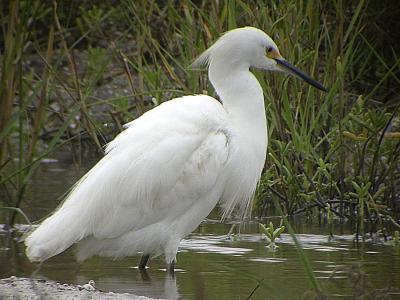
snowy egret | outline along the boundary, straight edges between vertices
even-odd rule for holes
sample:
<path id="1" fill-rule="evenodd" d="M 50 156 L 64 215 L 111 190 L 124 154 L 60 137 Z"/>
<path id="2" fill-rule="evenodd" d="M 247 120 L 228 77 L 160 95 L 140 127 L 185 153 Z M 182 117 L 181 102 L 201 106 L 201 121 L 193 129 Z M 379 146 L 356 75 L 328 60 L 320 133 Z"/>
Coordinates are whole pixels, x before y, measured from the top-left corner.
<path id="1" fill-rule="evenodd" d="M 93 168 L 76 183 L 62 205 L 26 238 L 27 255 L 31 261 L 43 261 L 62 252 L 74 244 L 78 245 L 77 258 L 81 261 L 93 255 L 108 256 L 116 258 L 142 253 L 141 268 L 145 267 L 149 257 L 164 254 L 169 270 L 173 270 L 180 241 L 197 227 L 219 202 L 223 210 L 223 218 L 229 216 L 234 210 L 243 215 L 248 212 L 253 194 L 265 163 L 267 144 L 267 131 L 263 92 L 259 83 L 248 68 L 253 67 L 266 70 L 287 70 L 320 90 L 325 90 L 321 84 L 307 76 L 282 58 L 277 46 L 271 38 L 261 30 L 249 26 L 227 32 L 220 38 L 194 62 L 194 66 L 207 65 L 209 78 L 221 101 L 206 95 L 195 95 L 172 99 L 149 111 L 139 118 L 125 125 L 126 129 L 107 145 L 106 154 Z"/>

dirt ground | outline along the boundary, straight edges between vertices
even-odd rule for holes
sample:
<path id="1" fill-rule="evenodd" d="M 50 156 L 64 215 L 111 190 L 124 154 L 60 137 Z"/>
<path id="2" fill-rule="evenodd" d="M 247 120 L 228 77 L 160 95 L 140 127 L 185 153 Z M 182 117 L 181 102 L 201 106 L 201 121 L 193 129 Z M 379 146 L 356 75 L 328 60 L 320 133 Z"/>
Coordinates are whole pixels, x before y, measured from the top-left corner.
<path id="1" fill-rule="evenodd" d="M 127 299 L 144 300 L 149 300 L 154 298 L 149 298 L 126 293 L 120 294 L 121 293 L 106 292 L 98 290 L 95 286 L 95 282 L 92 280 L 88 283 L 84 285 L 75 285 L 63 284 L 56 282 L 42 279 L 22 278 L 13 276 L 4 279 L 0 279 L 0 300 L 7 299 L 12 299 L 23 300 L 27 299 L 32 300 L 53 300 L 59 299 L 63 300 L 72 299 L 76 300 L 79 299 L 98 299 L 105 300 L 110 299 L 123 300 Z"/>

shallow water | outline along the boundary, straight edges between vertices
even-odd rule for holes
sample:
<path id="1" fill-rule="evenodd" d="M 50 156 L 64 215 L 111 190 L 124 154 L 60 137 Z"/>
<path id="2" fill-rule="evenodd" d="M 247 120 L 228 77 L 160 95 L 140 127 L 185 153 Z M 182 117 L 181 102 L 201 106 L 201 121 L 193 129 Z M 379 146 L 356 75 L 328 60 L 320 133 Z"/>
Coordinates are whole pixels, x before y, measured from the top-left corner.
<path id="1" fill-rule="evenodd" d="M 312 297 L 307 292 L 311 287 L 298 253 L 289 234 L 284 234 L 276 241 L 279 247 L 275 252 L 271 252 L 258 232 L 257 222 L 249 222 L 236 239 L 228 239 L 226 235 L 231 225 L 217 222 L 218 212 L 214 211 L 204 223 L 181 243 L 178 255 L 177 269 L 175 277 L 167 275 L 162 257 L 151 260 L 148 271 L 142 274 L 136 267 L 139 257 L 131 257 L 116 261 L 95 257 L 80 265 L 75 262 L 73 249 L 47 261 L 38 269 L 36 264 L 30 264 L 24 254 L 24 246 L 11 239 L 0 229 L 0 278 L 11 276 L 36 276 L 67 283 L 83 284 L 93 279 L 99 289 L 107 291 L 126 292 L 149 297 L 195 299 L 245 299 L 254 291 L 251 299 L 295 299 Z M 400 286 L 400 250 L 385 244 L 356 243 L 347 224 L 334 224 L 334 239 L 330 241 L 327 226 L 299 218 L 293 224 L 302 243 L 304 251 L 310 260 L 315 274 L 324 292 L 334 299 L 346 299 L 355 294 L 376 289 L 390 288 L 394 290 Z M 60 152 L 55 158 L 42 164 L 28 189 L 26 200 L 22 208 L 31 219 L 35 220 L 43 217 L 58 205 L 59 197 L 96 161 L 98 157 L 85 157 L 84 164 L 73 164 L 69 152 Z M 400 298 L 399 291 L 391 291 L 392 299 Z M 0 213 L 0 223 L 4 223 L 4 212 Z M 32 207 L 29 203 L 36 203 Z"/>

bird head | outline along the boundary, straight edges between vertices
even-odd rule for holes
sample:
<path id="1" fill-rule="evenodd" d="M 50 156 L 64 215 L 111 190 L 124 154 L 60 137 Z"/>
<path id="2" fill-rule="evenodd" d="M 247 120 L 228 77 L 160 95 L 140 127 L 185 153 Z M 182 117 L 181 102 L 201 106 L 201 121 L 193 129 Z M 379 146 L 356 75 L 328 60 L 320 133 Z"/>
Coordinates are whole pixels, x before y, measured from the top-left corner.
<path id="1" fill-rule="evenodd" d="M 253 27 L 244 27 L 228 31 L 222 36 L 209 48 L 195 60 L 192 66 L 197 67 L 203 65 L 211 66 L 217 63 L 219 68 L 223 65 L 225 69 L 244 68 L 248 69 L 252 67 L 265 70 L 274 71 L 284 71 L 294 75 L 300 78 L 311 85 L 323 91 L 327 91 L 321 84 L 307 75 L 284 59 L 272 38 L 262 31 Z"/>

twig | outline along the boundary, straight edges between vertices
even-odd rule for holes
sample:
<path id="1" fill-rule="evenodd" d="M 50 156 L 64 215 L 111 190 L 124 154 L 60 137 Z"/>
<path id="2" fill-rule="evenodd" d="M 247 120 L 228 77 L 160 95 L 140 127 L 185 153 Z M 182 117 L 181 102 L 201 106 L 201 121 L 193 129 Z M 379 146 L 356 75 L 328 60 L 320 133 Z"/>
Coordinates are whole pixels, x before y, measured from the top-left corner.
<path id="1" fill-rule="evenodd" d="M 400 224 L 396 222 L 393 218 L 394 217 L 389 216 L 391 215 L 386 215 L 386 216 L 389 220 L 389 222 L 390 220 L 392 224 L 398 228 L 400 228 Z"/>
<path id="2" fill-rule="evenodd" d="M 134 89 L 133 79 L 128 62 L 126 55 L 125 55 L 120 51 L 119 50 L 119 55 L 123 63 L 124 67 L 125 74 L 127 75 L 128 80 L 132 95 L 136 95 L 135 88 Z M 139 116 L 141 116 L 145 111 L 145 107 L 143 97 L 136 96 L 135 98 L 137 101 L 136 100 L 137 106 L 136 105 L 138 117 Z"/>
<path id="3" fill-rule="evenodd" d="M 295 215 L 300 214 L 311 208 L 318 206 L 320 205 L 317 203 L 312 203 L 304 207 L 300 208 L 291 214 L 290 215 L 290 216 L 294 216 Z M 352 202 L 344 200 L 345 201 L 339 200 L 329 200 L 324 203 L 329 204 L 333 204 L 338 203 L 336 204 L 345 203 L 352 204 Z M 345 216 L 343 217 L 349 218 L 349 216 Z"/>
<path id="4" fill-rule="evenodd" d="M 300 171 L 304 174 L 311 187 L 315 193 L 316 195 L 316 199 L 314 199 L 314 200 L 320 208 L 325 209 L 327 209 L 326 204 L 318 190 L 313 181 L 305 171 L 305 170 L 298 156 L 296 155 L 294 155 L 296 159 L 298 162 Z M 345 216 L 340 213 L 329 206 L 328 209 L 341 218 L 345 218 Z"/>
<path id="5" fill-rule="evenodd" d="M 32 226 L 32 224 L 28 217 L 26 215 L 19 207 L 0 207 L 0 209 L 9 210 L 16 212 L 22 215 L 29 225 Z"/>
<path id="6" fill-rule="evenodd" d="M 258 284 L 257 282 L 257 285 L 252 291 L 246 299 L 246 300 L 250 299 L 255 292 L 260 286 L 260 282 L 261 282 L 265 279 L 263 278 L 262 278 Z"/>
<path id="7" fill-rule="evenodd" d="M 286 201 L 286 197 L 285 197 L 275 189 L 273 187 L 269 186 L 266 187 L 270 190 L 281 199 L 281 200 Z"/>

